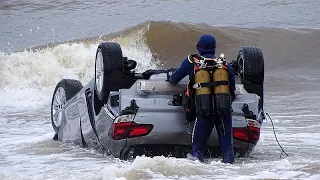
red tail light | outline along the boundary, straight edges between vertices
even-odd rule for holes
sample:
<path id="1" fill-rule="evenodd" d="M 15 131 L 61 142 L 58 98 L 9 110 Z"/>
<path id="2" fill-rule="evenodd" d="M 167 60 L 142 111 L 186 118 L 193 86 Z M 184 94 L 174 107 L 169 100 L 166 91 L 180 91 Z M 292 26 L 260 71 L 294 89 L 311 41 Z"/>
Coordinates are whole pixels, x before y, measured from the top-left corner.
<path id="1" fill-rule="evenodd" d="M 241 141 L 249 142 L 255 144 L 258 142 L 260 134 L 260 128 L 258 127 L 251 126 L 250 122 L 247 128 L 233 128 L 233 135 L 234 139 L 243 140 Z"/>
<path id="2" fill-rule="evenodd" d="M 249 137 L 248 130 L 247 128 L 233 128 L 233 136 L 236 140 L 237 139 L 248 142 L 249 141 Z"/>
<path id="3" fill-rule="evenodd" d="M 116 123 L 112 124 L 112 125 L 109 132 L 109 136 L 113 139 L 118 140 L 127 138 L 131 138 L 140 136 L 144 136 L 149 134 L 153 128 L 153 125 L 151 124 L 138 124 L 134 122 L 118 122 L 120 123 Z"/>
<path id="4" fill-rule="evenodd" d="M 260 135 L 260 128 L 256 127 L 252 127 L 251 126 L 247 127 L 249 128 L 249 135 L 251 135 L 251 142 L 255 144 L 256 143 L 258 142 Z"/>

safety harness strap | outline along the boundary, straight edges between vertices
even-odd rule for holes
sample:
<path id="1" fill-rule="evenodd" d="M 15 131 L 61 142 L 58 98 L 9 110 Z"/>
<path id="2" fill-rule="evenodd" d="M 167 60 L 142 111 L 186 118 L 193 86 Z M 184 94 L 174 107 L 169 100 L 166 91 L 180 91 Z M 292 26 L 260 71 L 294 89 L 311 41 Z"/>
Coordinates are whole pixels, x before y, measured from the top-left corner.
<path id="1" fill-rule="evenodd" d="M 197 63 L 200 61 L 198 60 L 202 60 L 213 61 L 211 60 L 215 61 L 217 59 L 215 58 L 206 58 L 198 54 L 193 54 L 189 55 L 187 59 L 188 59 L 189 63 L 194 64 L 192 63 Z"/>
<path id="2" fill-rule="evenodd" d="M 203 87 L 214 87 L 222 85 L 229 85 L 229 82 L 227 81 L 216 81 L 218 82 L 214 82 L 200 83 L 195 83 L 192 87 L 195 89 L 199 89 Z"/>

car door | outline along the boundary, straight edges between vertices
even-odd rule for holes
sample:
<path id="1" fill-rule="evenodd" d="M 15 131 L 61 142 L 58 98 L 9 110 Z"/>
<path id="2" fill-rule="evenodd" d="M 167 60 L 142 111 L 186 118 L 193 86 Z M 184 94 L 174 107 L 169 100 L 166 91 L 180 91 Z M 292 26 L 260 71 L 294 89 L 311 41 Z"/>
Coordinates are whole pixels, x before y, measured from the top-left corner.
<path id="1" fill-rule="evenodd" d="M 69 100 L 65 106 L 65 110 L 64 108 L 65 113 L 63 113 L 65 116 L 65 121 L 62 122 L 61 129 L 58 136 L 62 141 L 67 142 L 73 142 L 80 145 L 81 141 L 80 127 L 79 125 L 80 123 L 78 106 L 77 105 L 77 100 L 78 96 L 75 96 Z"/>
<path id="2" fill-rule="evenodd" d="M 93 96 L 92 89 L 88 88 L 85 88 L 83 94 L 82 92 L 78 100 L 79 113 L 80 117 L 80 121 L 81 131 L 83 139 L 83 144 L 86 146 L 91 147 L 95 149 L 101 149 L 102 147 L 97 135 L 95 126 L 94 115 L 92 107 L 92 100 Z"/>

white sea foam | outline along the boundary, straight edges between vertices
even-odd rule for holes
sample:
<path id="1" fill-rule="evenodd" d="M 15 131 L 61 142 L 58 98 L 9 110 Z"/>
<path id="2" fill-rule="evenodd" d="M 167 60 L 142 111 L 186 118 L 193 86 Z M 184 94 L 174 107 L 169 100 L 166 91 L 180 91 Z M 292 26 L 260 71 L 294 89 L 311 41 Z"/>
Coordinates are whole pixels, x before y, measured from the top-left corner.
<path id="1" fill-rule="evenodd" d="M 4 53 L 0 53 L 0 111 L 6 111 L 7 112 L 24 110 L 39 109 L 46 105 L 50 104 L 52 94 L 55 86 L 61 79 L 66 78 L 75 79 L 80 81 L 84 86 L 94 75 L 94 62 L 96 50 L 99 42 L 91 44 L 76 43 L 62 44 L 49 48 L 19 52 L 8 54 Z M 124 37 L 117 38 L 109 41 L 116 41 L 122 46 L 123 54 L 129 58 L 137 61 L 137 71 L 139 72 L 151 68 L 156 68 L 156 66 L 153 62 L 151 52 L 145 43 L 142 35 L 145 30 L 139 30 L 139 31 Z"/>

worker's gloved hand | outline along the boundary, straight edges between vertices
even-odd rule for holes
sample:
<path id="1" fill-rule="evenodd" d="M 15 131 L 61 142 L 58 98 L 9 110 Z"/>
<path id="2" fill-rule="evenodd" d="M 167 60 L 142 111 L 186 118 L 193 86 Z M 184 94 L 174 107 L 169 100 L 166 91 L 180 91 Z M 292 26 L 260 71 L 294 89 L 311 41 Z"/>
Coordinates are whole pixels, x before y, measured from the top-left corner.
<path id="1" fill-rule="evenodd" d="M 177 68 L 169 68 L 165 71 L 169 72 L 173 72 L 177 70 Z"/>
<path id="2" fill-rule="evenodd" d="M 169 81 L 170 77 L 173 73 L 173 72 L 177 70 L 176 68 L 170 68 L 166 70 L 167 74 L 167 80 L 165 81 Z"/>

